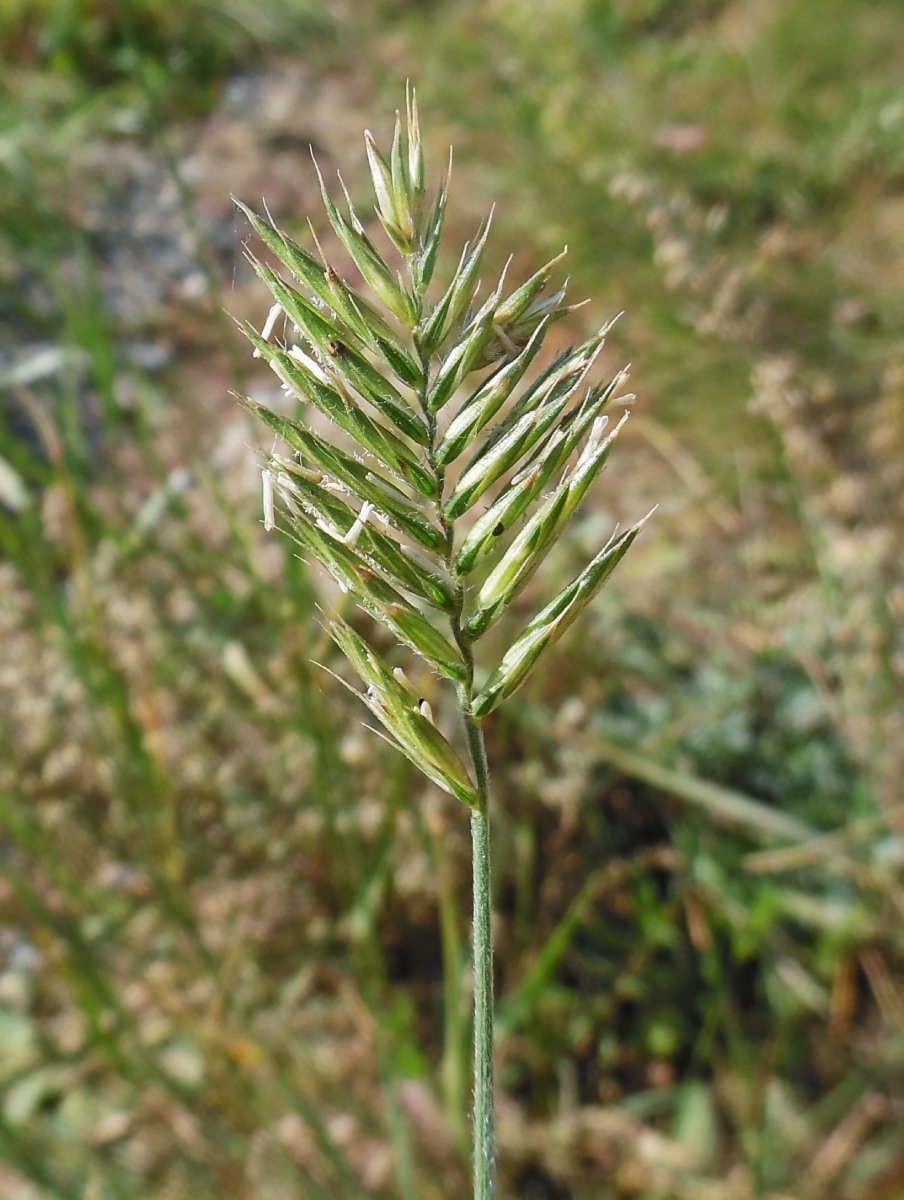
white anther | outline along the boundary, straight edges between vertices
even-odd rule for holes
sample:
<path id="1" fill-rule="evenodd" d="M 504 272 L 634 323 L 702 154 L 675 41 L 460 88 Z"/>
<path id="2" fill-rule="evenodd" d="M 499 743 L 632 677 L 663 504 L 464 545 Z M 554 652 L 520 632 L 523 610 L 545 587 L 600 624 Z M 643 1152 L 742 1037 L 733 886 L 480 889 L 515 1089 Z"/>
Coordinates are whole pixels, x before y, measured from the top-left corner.
<path id="1" fill-rule="evenodd" d="M 276 359 L 271 359 L 269 362 L 270 367 L 280 380 L 282 389 L 284 391 L 291 395 L 297 395 L 296 389 L 289 378 L 281 362 Z"/>
<path id="2" fill-rule="evenodd" d="M 345 535 L 340 540 L 345 544 L 351 546 L 355 545 L 364 526 L 367 522 L 371 514 L 374 510 L 373 505 L 369 502 L 365 502 L 362 507 L 356 519 Z"/>
<path id="3" fill-rule="evenodd" d="M 624 367 L 616 375 L 612 381 L 610 387 L 610 393 L 614 393 L 626 383 L 629 377 L 631 363 Z"/>
<path id="4" fill-rule="evenodd" d="M 304 512 L 296 500 L 299 494 L 292 478 L 283 472 L 279 472 L 275 479 L 275 485 L 284 506 L 295 516 L 302 516 Z"/>
<path id="5" fill-rule="evenodd" d="M 431 706 L 426 699 L 421 699 L 418 704 L 418 711 L 432 724 L 434 724 L 434 720 Z"/>
<path id="6" fill-rule="evenodd" d="M 603 415 L 596 418 L 592 425 L 590 434 L 586 443 L 581 452 L 576 465 L 576 470 L 584 465 L 598 450 L 602 440 L 603 433 L 608 424 L 609 416 Z"/>
<path id="7" fill-rule="evenodd" d="M 263 327 L 261 331 L 261 336 L 264 341 L 268 340 L 273 331 L 277 320 L 282 311 L 282 307 L 279 303 L 275 303 L 270 309 Z M 258 348 L 253 351 L 253 357 L 262 357 L 261 352 Z"/>
<path id="8" fill-rule="evenodd" d="M 276 485 L 281 494 L 285 494 L 298 495 L 298 489 L 290 473 L 279 471 L 276 475 L 275 479 Z"/>
<path id="9" fill-rule="evenodd" d="M 410 689 L 410 682 L 402 667 L 395 667 L 392 672 L 393 675 L 397 682 Z"/>
<path id="10" fill-rule="evenodd" d="M 307 368 L 318 380 L 325 383 L 330 383 L 329 378 L 317 361 L 307 354 L 297 345 L 293 345 L 288 352 L 290 357 L 297 361 Z"/>
<path id="11" fill-rule="evenodd" d="M 265 531 L 271 531 L 275 525 L 273 478 L 270 468 L 263 468 L 261 472 L 262 476 L 262 496 Z"/>

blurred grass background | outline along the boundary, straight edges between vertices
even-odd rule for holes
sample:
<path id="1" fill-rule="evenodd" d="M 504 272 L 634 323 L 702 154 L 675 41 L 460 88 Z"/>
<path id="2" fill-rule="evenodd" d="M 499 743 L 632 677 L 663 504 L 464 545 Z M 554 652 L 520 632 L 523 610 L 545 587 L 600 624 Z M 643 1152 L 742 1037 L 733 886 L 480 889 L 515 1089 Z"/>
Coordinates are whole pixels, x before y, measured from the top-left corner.
<path id="1" fill-rule="evenodd" d="M 262 319 L 266 302 L 246 268 L 230 191 L 297 228 L 319 211 L 307 146 L 361 187 L 363 127 L 385 134 L 408 77 L 417 85 L 434 176 L 455 143 L 451 227 L 462 241 L 495 199 L 495 266 L 514 248 L 519 280 L 568 242 L 573 297 L 593 297 L 569 337 L 621 311 L 607 365 L 632 361 L 637 410 L 589 509 L 516 613 L 525 619 L 612 526 L 661 503 L 654 525 L 552 668 L 540 673 L 488 728 L 495 769 L 502 1194 L 530 1199 L 904 1197 L 904 973 L 902 859 L 904 536 L 904 49 L 898 0 L 456 0 L 417 4 L 394 0 L 5 0 L 0 16 L 0 1192 L 8 1200 L 434 1198 L 465 1194 L 468 1114 L 467 843 L 464 815 L 363 731 L 360 711 L 313 663 L 332 654 L 317 624 L 318 580 L 260 526 L 252 431 L 228 393 L 268 388 L 233 332 L 232 315 Z"/>

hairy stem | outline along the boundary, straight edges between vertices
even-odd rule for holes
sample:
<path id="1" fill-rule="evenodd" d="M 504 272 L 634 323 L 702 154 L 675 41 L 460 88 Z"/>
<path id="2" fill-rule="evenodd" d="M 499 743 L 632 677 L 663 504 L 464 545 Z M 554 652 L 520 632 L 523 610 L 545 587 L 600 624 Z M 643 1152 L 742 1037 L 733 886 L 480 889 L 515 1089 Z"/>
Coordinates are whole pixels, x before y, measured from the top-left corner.
<path id="1" fill-rule="evenodd" d="M 466 713 L 465 724 L 469 749 L 478 787 L 479 804 L 472 809 L 471 820 L 473 896 L 474 1054 L 473 1165 L 473 1200 L 491 1200 L 495 1191 L 494 1023 L 493 954 L 491 923 L 491 873 L 488 769 L 482 728 L 474 718 Z"/>

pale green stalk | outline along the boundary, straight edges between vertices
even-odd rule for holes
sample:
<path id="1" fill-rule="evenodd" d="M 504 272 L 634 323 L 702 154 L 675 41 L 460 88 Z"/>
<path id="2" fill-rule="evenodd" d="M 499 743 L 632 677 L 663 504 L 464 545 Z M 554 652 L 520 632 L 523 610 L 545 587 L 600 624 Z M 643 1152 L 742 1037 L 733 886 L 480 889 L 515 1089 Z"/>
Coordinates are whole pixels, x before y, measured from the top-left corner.
<path id="1" fill-rule="evenodd" d="M 522 684 L 538 661 L 591 601 L 633 541 L 642 522 L 614 537 L 581 572 L 529 622 L 478 687 L 473 649 L 488 628 L 502 617 L 556 542 L 605 462 L 612 438 L 602 439 L 606 418 L 599 415 L 624 376 L 603 387 L 588 382 L 609 327 L 559 357 L 531 381 L 527 372 L 551 324 L 569 312 L 562 290 L 543 296 L 557 258 L 506 297 L 503 278 L 477 302 L 489 217 L 459 257 L 458 267 L 431 305 L 428 295 L 442 233 L 448 179 L 428 206 L 416 102 L 409 92 L 406 109 L 407 147 L 398 117 L 391 154 L 384 158 L 369 132 L 365 141 L 380 223 L 404 262 L 403 273 L 386 261 L 346 195 L 347 216 L 338 210 L 317 172 L 332 229 L 387 315 L 341 278 L 321 250 L 321 262 L 271 223 L 243 208 L 258 234 L 306 293 L 248 254 L 276 302 L 261 333 L 246 325 L 256 355 L 270 366 L 288 393 L 314 405 L 344 435 L 348 450 L 298 420 L 248 400 L 246 404 L 293 453 L 263 453 L 264 528 L 280 524 L 368 614 L 454 686 L 469 766 L 400 668 L 391 666 L 351 624 L 337 616 L 329 622 L 330 635 L 367 686 L 360 698 L 384 728 L 384 735 L 433 782 L 469 806 L 472 844 L 473 1061 L 473 1199 L 492 1200 L 495 1190 L 494 1025 L 490 789 L 482 720 Z M 475 386 L 464 381 L 474 372 L 487 371 Z M 496 500 L 482 500 L 501 481 Z"/>
<path id="2" fill-rule="evenodd" d="M 491 844 L 489 806 L 489 778 L 483 731 L 479 722 L 465 714 L 465 725 L 469 749 L 477 783 L 478 799 L 471 812 L 473 927 L 474 1023 L 473 1193 L 476 1200 L 490 1200 L 495 1191 L 494 1008 L 493 977 Z"/>

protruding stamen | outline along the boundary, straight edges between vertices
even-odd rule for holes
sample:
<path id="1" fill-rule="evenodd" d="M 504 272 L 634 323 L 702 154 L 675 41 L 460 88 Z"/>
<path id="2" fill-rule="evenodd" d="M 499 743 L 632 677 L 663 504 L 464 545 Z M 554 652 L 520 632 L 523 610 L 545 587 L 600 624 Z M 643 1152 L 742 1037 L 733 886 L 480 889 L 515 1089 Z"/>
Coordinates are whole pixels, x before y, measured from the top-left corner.
<path id="1" fill-rule="evenodd" d="M 593 422 L 589 437 L 580 454 L 576 466 L 576 470 L 583 466 L 595 454 L 601 443 L 604 431 L 608 424 L 609 419 L 607 415 L 600 415 Z"/>
<path id="2" fill-rule="evenodd" d="M 297 345 L 293 345 L 288 352 L 289 356 L 307 368 L 319 380 L 324 383 L 330 383 L 329 378 L 321 366 L 315 359 L 308 355 Z"/>
<path id="3" fill-rule="evenodd" d="M 356 544 L 362 530 L 374 510 L 374 506 L 369 502 L 365 502 L 362 507 L 356 519 L 345 535 L 340 539 L 345 545 L 352 546 Z"/>
<path id="4" fill-rule="evenodd" d="M 282 306 L 276 302 L 270 309 L 263 327 L 261 331 L 261 336 L 264 341 L 268 340 L 272 333 L 279 315 L 283 312 Z M 253 357 L 260 358 L 262 355 L 259 349 L 253 350 Z"/>
<path id="5" fill-rule="evenodd" d="M 273 476 L 270 468 L 262 468 L 262 495 L 265 532 L 270 532 L 275 526 Z"/>

